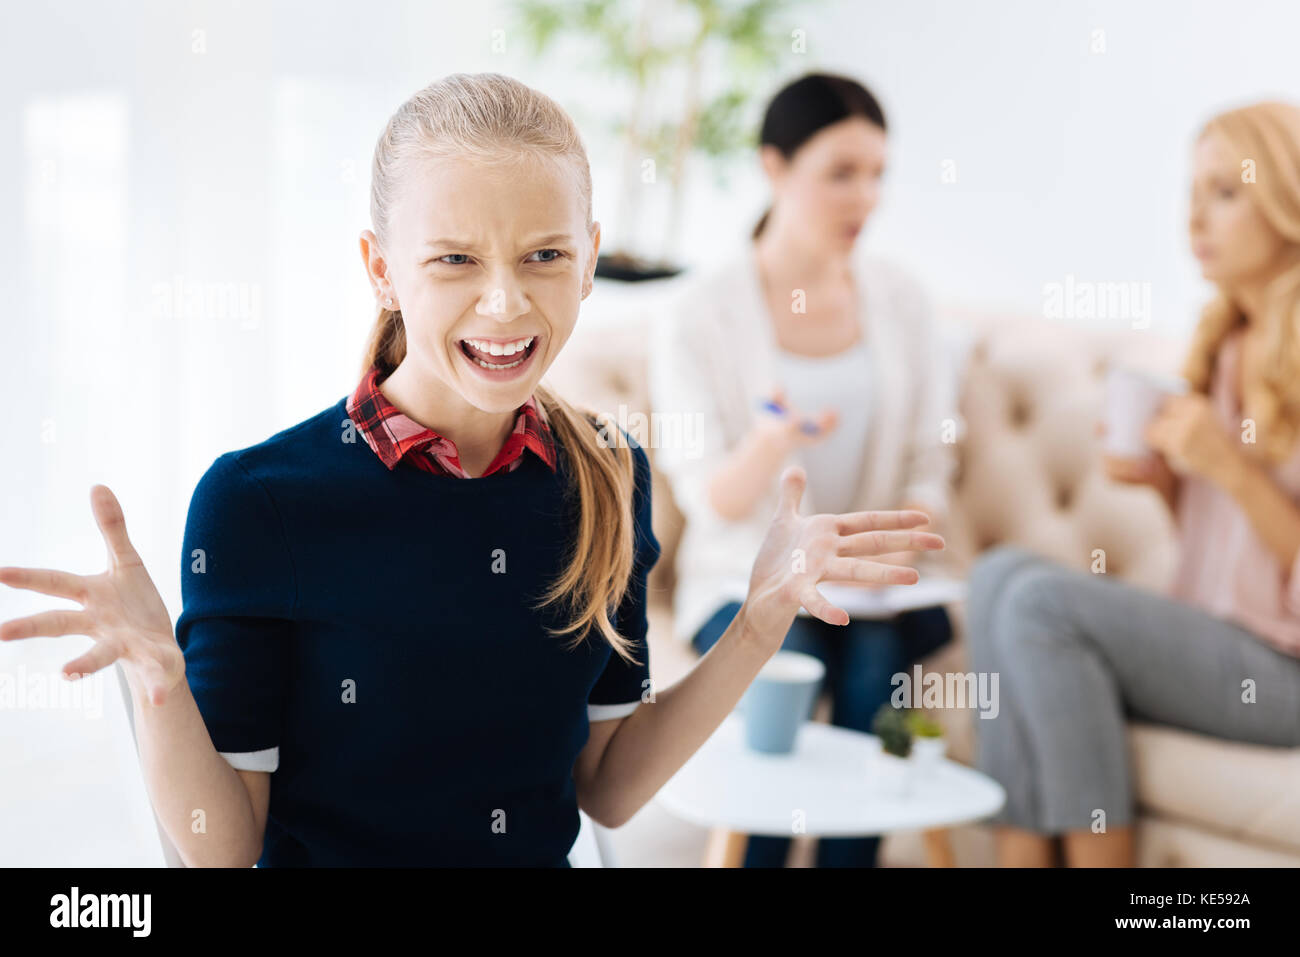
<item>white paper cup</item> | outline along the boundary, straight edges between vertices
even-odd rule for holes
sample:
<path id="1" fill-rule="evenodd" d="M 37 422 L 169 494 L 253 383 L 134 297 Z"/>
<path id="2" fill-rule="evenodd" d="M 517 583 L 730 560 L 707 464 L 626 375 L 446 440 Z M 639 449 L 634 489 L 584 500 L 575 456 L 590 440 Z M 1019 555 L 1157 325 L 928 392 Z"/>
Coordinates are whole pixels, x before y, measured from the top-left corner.
<path id="1" fill-rule="evenodd" d="M 1124 366 L 1112 366 L 1107 376 L 1105 394 L 1105 416 L 1106 430 L 1103 447 L 1106 453 L 1117 458 L 1143 458 L 1154 452 L 1144 438 L 1145 428 L 1155 415 L 1166 397 L 1185 393 L 1188 388 L 1187 381 L 1171 376 L 1161 376 Z"/>

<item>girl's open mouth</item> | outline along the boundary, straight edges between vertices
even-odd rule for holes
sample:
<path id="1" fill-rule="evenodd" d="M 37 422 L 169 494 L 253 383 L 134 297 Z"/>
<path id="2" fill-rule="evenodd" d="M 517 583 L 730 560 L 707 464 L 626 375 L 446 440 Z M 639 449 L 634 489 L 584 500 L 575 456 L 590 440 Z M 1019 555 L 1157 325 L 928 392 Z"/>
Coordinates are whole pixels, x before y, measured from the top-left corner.
<path id="1" fill-rule="evenodd" d="M 529 365 L 540 343 L 540 336 L 534 335 L 510 341 L 476 339 L 472 337 L 460 340 L 457 346 L 467 362 L 482 376 L 495 380 L 509 380 L 521 375 Z"/>

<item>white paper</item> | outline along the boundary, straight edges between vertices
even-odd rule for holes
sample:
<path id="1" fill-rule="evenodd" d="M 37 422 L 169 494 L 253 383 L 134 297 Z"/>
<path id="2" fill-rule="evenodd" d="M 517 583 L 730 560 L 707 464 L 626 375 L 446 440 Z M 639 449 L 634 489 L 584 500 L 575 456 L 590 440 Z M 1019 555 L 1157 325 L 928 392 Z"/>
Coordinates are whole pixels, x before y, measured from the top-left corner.
<path id="1" fill-rule="evenodd" d="M 965 600 L 967 593 L 966 581 L 939 576 L 929 576 L 922 573 L 922 579 L 915 585 L 891 585 L 873 589 L 849 584 L 822 582 L 816 587 L 828 601 L 847 612 L 853 618 L 888 618 L 902 612 Z M 747 583 L 736 582 L 732 590 L 742 601 L 747 589 Z M 811 617 L 806 609 L 800 607 L 798 616 Z"/>
<path id="2" fill-rule="evenodd" d="M 916 585 L 891 585 L 873 589 L 844 584 L 822 582 L 817 588 L 827 600 L 845 611 L 853 618 L 887 618 L 902 612 L 965 600 L 967 592 L 967 584 L 959 579 L 937 578 L 922 578 Z M 798 614 L 809 618 L 807 610 L 801 607 Z"/>

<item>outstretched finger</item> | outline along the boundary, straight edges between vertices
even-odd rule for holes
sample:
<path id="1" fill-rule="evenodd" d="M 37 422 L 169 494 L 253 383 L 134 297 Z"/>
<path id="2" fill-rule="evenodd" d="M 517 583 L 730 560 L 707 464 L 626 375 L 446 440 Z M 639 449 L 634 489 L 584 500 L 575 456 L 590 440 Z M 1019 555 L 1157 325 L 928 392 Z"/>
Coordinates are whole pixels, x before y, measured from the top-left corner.
<path id="1" fill-rule="evenodd" d="M 930 523 L 930 515 L 918 510 L 898 510 L 896 511 L 861 511 L 836 515 L 838 532 L 843 536 L 855 533 L 882 530 L 906 529 Z"/>
<path id="2" fill-rule="evenodd" d="M 0 626 L 0 640 L 6 641 L 41 636 L 90 635 L 94 626 L 91 616 L 79 610 L 55 610 L 4 622 Z"/>
<path id="3" fill-rule="evenodd" d="M 838 551 L 840 555 L 879 555 L 912 550 L 941 550 L 946 546 L 943 538 L 935 533 L 903 530 L 896 531 L 874 531 L 857 533 L 841 539 Z"/>
<path id="4" fill-rule="evenodd" d="M 161 706 L 166 702 L 168 695 L 168 684 L 165 670 L 160 662 L 155 659 L 149 659 L 140 664 L 139 670 L 148 703 L 155 706 Z"/>
<path id="5" fill-rule="evenodd" d="M 102 669 L 112 664 L 119 656 L 118 650 L 103 642 L 98 642 L 89 651 L 63 666 L 62 673 L 71 680 L 75 680 L 85 677 Z"/>
<path id="6" fill-rule="evenodd" d="M 800 594 L 800 601 L 803 607 L 813 616 L 829 624 L 838 625 L 847 625 L 851 619 L 847 612 L 825 599 L 814 585 L 809 584 Z"/>
<path id="7" fill-rule="evenodd" d="M 0 568 L 0 582 L 9 586 L 38 592 L 48 595 L 82 601 L 85 596 L 85 585 L 82 576 L 54 569 L 13 567 Z"/>
<path id="8" fill-rule="evenodd" d="M 134 563 L 139 562 L 139 558 L 128 537 L 124 515 L 119 503 L 112 491 L 106 486 L 100 484 L 92 487 L 91 494 L 92 512 L 107 546 L 110 562 L 114 564 Z"/>
<path id="9" fill-rule="evenodd" d="M 916 584 L 919 580 L 919 573 L 911 567 L 850 558 L 833 558 L 826 564 L 826 572 L 821 581 L 907 585 Z"/>
<path id="10" fill-rule="evenodd" d="M 789 512 L 797 515 L 800 501 L 805 487 L 807 478 L 805 470 L 800 466 L 789 466 L 783 472 L 780 479 L 780 497 L 778 505 L 778 513 Z"/>

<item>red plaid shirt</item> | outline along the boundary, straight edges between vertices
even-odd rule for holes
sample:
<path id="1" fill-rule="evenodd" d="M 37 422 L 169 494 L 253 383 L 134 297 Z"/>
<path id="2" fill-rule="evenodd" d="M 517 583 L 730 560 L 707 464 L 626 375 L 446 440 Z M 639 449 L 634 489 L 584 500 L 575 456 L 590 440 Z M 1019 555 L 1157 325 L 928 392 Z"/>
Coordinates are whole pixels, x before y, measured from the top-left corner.
<path id="1" fill-rule="evenodd" d="M 390 470 L 403 460 L 425 471 L 441 475 L 471 478 L 460 465 L 458 449 L 453 441 L 416 422 L 393 406 L 380 389 L 380 369 L 371 365 L 347 403 L 346 408 L 349 416 L 366 442 Z M 513 430 L 484 473 L 483 478 L 499 471 L 510 472 L 520 466 L 524 449 L 530 449 L 554 471 L 556 467 L 555 444 L 544 409 L 531 395 L 518 412 Z"/>

